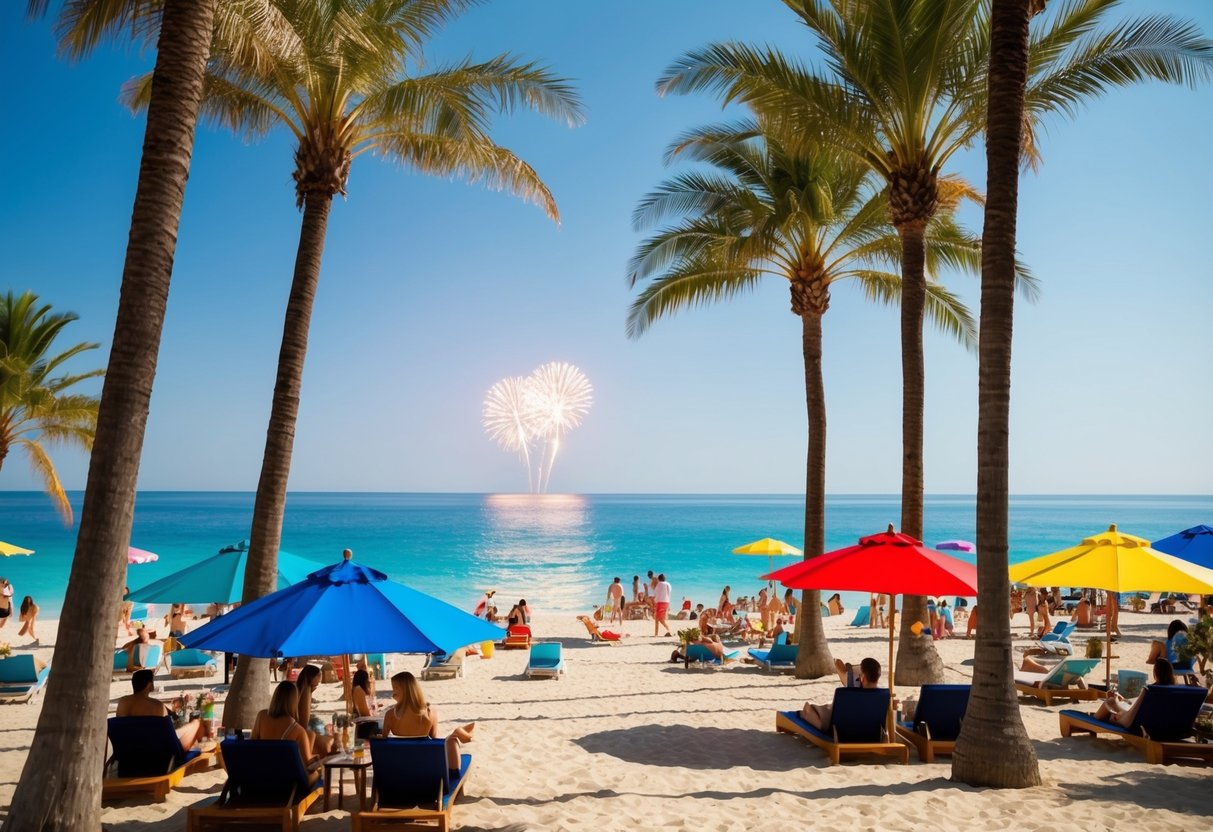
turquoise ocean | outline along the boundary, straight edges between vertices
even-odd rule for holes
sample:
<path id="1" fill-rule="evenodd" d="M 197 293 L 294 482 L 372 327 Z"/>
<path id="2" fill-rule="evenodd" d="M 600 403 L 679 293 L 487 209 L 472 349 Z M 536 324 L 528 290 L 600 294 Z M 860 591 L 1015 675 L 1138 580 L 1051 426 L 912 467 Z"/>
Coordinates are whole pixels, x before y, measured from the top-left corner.
<path id="1" fill-rule="evenodd" d="M 675 603 L 685 596 L 711 607 L 727 583 L 735 596 L 756 594 L 767 559 L 731 555 L 731 549 L 762 537 L 776 537 L 799 546 L 803 539 L 803 498 L 793 495 L 540 495 L 377 493 L 292 493 L 287 502 L 282 548 L 323 565 L 339 560 L 342 548 L 353 548 L 356 560 L 386 572 L 393 578 L 470 610 L 485 588 L 497 588 L 502 611 L 523 596 L 537 613 L 583 611 L 604 598 L 607 584 L 617 575 L 629 586 L 633 575 L 664 571 L 673 586 Z M 1154 540 L 1199 523 L 1213 523 L 1213 496 L 1015 496 L 1010 504 L 1012 562 L 1075 545 L 1082 537 L 1116 523 L 1121 530 Z M 248 537 L 253 503 L 252 493 L 206 492 L 143 492 L 138 495 L 131 545 L 160 554 L 158 563 L 129 566 L 128 583 L 133 589 L 214 553 L 221 547 Z M 0 540 L 36 550 L 33 556 L 0 558 L 0 575 L 13 582 L 17 598 L 32 595 L 50 617 L 59 612 L 75 546 L 75 528 L 65 528 L 42 493 L 0 491 Z M 827 499 L 826 549 L 839 548 L 899 521 L 897 495 L 834 495 Z M 937 495 L 925 498 L 926 543 L 975 538 L 974 497 Z M 843 595 L 850 609 L 867 600 Z M 82 494 L 70 495 L 78 516 Z M 777 567 L 794 561 L 776 558 Z"/>

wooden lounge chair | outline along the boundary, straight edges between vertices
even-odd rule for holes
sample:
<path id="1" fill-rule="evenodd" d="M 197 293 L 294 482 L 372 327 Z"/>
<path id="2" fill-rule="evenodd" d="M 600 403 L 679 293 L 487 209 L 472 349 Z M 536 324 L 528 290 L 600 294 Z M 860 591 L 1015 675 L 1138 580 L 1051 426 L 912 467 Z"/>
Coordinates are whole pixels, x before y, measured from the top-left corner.
<path id="1" fill-rule="evenodd" d="M 202 752 L 196 748 L 186 752 L 182 747 L 170 717 L 110 717 L 107 728 L 112 754 L 106 762 L 106 776 L 103 780 L 102 799 L 108 800 L 133 794 L 150 793 L 157 802 L 165 801 L 169 793 L 187 774 L 209 768 L 214 760 L 214 752 Z"/>
<path id="2" fill-rule="evenodd" d="M 1076 683 L 1101 663 L 1099 659 L 1088 659 L 1066 658 L 1046 673 L 1022 671 L 1015 671 L 1016 690 L 1021 694 L 1042 700 L 1046 706 L 1052 705 L 1054 699 L 1081 701 L 1093 701 L 1104 696 L 1101 691 L 1090 688 L 1077 687 Z"/>
<path id="3" fill-rule="evenodd" d="M 529 661 L 525 671 L 526 677 L 542 676 L 558 678 L 565 673 L 565 666 L 561 653 L 561 645 L 557 642 L 550 643 L 536 643 L 531 645 Z"/>
<path id="4" fill-rule="evenodd" d="M 776 730 L 799 735 L 826 751 L 832 765 L 839 765 L 843 756 L 880 755 L 897 757 L 902 764 L 908 764 L 908 745 L 887 736 L 889 690 L 880 688 L 850 688 L 840 687 L 835 690 L 830 733 L 820 731 L 812 726 L 796 711 L 776 712 Z"/>
<path id="5" fill-rule="evenodd" d="M 463 676 L 465 667 L 465 651 L 461 649 L 451 654 L 429 654 L 421 673 L 422 680 L 447 679 Z"/>
<path id="6" fill-rule="evenodd" d="M 748 653 L 754 660 L 756 665 L 767 671 L 789 671 L 795 669 L 795 663 L 798 653 L 798 647 L 794 645 L 776 643 L 768 650 L 749 649 Z"/>
<path id="7" fill-rule="evenodd" d="M 1148 685 L 1141 693 L 1142 700 L 1131 726 L 1125 727 L 1115 723 L 1098 720 L 1092 714 L 1071 710 L 1062 710 L 1059 714 L 1060 733 L 1065 738 L 1076 732 L 1093 734 L 1106 733 L 1120 737 L 1133 747 L 1143 752 L 1147 762 L 1153 764 L 1165 763 L 1172 759 L 1200 759 L 1207 763 L 1213 761 L 1213 744 L 1199 743 L 1189 740 L 1193 732 L 1193 724 L 1202 707 L 1207 691 L 1201 687 L 1182 685 Z"/>
<path id="8" fill-rule="evenodd" d="M 141 648 L 136 647 L 138 660 L 138 651 L 142 651 L 141 668 L 154 669 L 160 664 L 162 657 L 162 644 L 153 640 Z M 127 653 L 125 649 L 119 649 L 114 652 L 112 676 L 113 680 L 130 679 L 134 672 L 127 669 Z"/>
<path id="9" fill-rule="evenodd" d="M 501 646 L 504 649 L 523 649 L 527 648 L 531 645 L 532 633 L 530 627 L 526 625 L 510 625 L 507 630 L 506 636 Z"/>
<path id="10" fill-rule="evenodd" d="M 723 654 L 723 660 L 712 653 L 704 644 L 690 644 L 686 646 L 684 664 L 684 668 L 688 669 L 693 665 L 700 667 L 719 667 L 738 658 L 739 651 L 731 651 Z"/>
<path id="11" fill-rule="evenodd" d="M 471 755 L 461 755 L 458 776 L 454 777 L 447 764 L 445 740 L 431 739 L 393 739 L 374 739 L 370 743 L 374 785 L 369 808 L 353 814 L 353 832 L 382 828 L 417 828 L 420 824 L 434 822 L 439 832 L 450 830 L 452 805 L 465 788 L 472 763 Z"/>
<path id="12" fill-rule="evenodd" d="M 0 660 L 0 702 L 11 703 L 20 703 L 29 702 L 43 687 L 49 674 L 49 665 L 39 670 L 33 653 L 25 653 L 10 656 Z"/>
<path id="13" fill-rule="evenodd" d="M 971 687 L 967 685 L 949 684 L 927 684 L 922 686 L 918 703 L 913 719 L 898 723 L 896 729 L 899 737 L 916 748 L 920 761 L 929 763 L 933 762 L 936 755 L 953 753 L 955 744 L 968 703 Z"/>
<path id="14" fill-rule="evenodd" d="M 186 648 L 167 653 L 167 660 L 172 678 L 177 679 L 191 678 L 208 676 L 217 673 L 218 667 L 218 661 L 214 656 L 197 649 Z"/>
<path id="15" fill-rule="evenodd" d="M 591 642 L 618 643 L 621 638 L 621 634 L 609 631 L 605 632 L 599 629 L 595 622 L 585 615 L 581 615 L 576 618 L 584 624 L 591 639 Z"/>
<path id="16" fill-rule="evenodd" d="M 187 832 L 200 832 L 209 827 L 226 830 L 239 823 L 279 824 L 283 832 L 297 832 L 303 815 L 307 809 L 324 792 L 322 779 L 310 780 L 297 743 L 291 740 L 229 740 L 222 743 L 221 751 L 228 778 L 219 796 L 194 803 L 187 811 Z"/>

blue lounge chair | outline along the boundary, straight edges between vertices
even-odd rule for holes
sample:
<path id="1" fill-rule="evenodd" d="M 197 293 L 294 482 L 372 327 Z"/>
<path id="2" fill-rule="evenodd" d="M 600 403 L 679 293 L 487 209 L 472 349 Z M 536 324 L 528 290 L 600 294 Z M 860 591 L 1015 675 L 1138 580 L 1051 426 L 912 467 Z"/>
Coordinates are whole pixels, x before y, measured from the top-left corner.
<path id="1" fill-rule="evenodd" d="M 309 806 L 323 793 L 323 780 L 309 777 L 297 743 L 291 740 L 227 740 L 221 744 L 221 754 L 228 777 L 219 796 L 202 800 L 187 810 L 187 829 L 191 832 L 200 832 L 209 825 L 224 830 L 239 823 L 279 824 L 284 832 L 297 832 L 303 815 Z"/>
<path id="2" fill-rule="evenodd" d="M 529 678 L 536 676 L 545 676 L 559 678 L 565 671 L 565 666 L 561 653 L 561 644 L 556 642 L 549 643 L 535 643 L 531 645 L 529 661 L 524 674 Z"/>
<path id="3" fill-rule="evenodd" d="M 213 752 L 202 753 L 196 748 L 186 752 L 182 747 L 170 717 L 110 717 L 107 730 L 112 753 L 106 764 L 106 776 L 103 780 L 102 799 L 106 800 L 138 793 L 150 793 L 156 801 L 163 802 L 174 787 L 179 784 L 186 774 L 209 768 L 214 758 Z"/>
<path id="4" fill-rule="evenodd" d="M 842 756 L 865 755 L 886 755 L 898 757 L 902 764 L 908 764 L 908 746 L 887 736 L 889 690 L 881 688 L 852 688 L 840 687 L 834 691 L 830 732 L 820 731 L 805 721 L 798 711 L 776 712 L 776 730 L 799 735 L 826 751 L 832 765 L 840 764 Z"/>
<path id="5" fill-rule="evenodd" d="M 1208 692 L 1202 687 L 1183 685 L 1149 685 L 1141 693 L 1142 700 L 1131 725 L 1127 727 L 1115 723 L 1098 720 L 1092 714 L 1071 710 L 1062 710 L 1059 714 L 1060 731 L 1063 737 L 1069 737 L 1075 732 L 1097 734 L 1106 733 L 1118 736 L 1135 748 L 1143 752 L 1148 763 L 1164 763 L 1173 758 L 1194 758 L 1213 763 L 1213 745 L 1187 740 L 1192 736 L 1194 723 Z"/>
<path id="6" fill-rule="evenodd" d="M 854 617 L 849 626 L 854 627 L 861 627 L 868 626 L 870 622 L 870 605 L 859 606 Z"/>
<path id="7" fill-rule="evenodd" d="M 0 702 L 12 703 L 29 701 L 41 690 L 49 674 L 49 665 L 38 670 L 34 655 L 30 652 L 11 656 L 0 660 Z"/>
<path id="8" fill-rule="evenodd" d="M 684 667 L 689 669 L 692 664 L 699 666 L 721 666 L 726 662 L 735 660 L 740 653 L 736 650 L 724 653 L 723 660 L 715 656 L 704 644 L 689 644 L 686 648 L 686 656 L 684 660 Z"/>
<path id="9" fill-rule="evenodd" d="M 142 660 L 142 667 L 154 669 L 160 664 L 162 656 L 162 645 L 158 642 L 151 642 L 143 648 L 136 647 L 137 651 L 141 649 L 143 653 Z M 114 652 L 113 663 L 113 679 L 131 678 L 132 672 L 127 670 L 127 652 L 123 649 L 119 649 Z M 139 658 L 137 653 L 135 658 Z"/>
<path id="10" fill-rule="evenodd" d="M 1050 653 L 1057 654 L 1073 655 L 1075 651 L 1069 639 L 1076 629 L 1077 623 L 1058 621 L 1052 631 L 1044 634 L 1038 641 L 1038 646 Z"/>
<path id="11" fill-rule="evenodd" d="M 932 763 L 937 754 L 952 754 L 967 707 L 971 689 L 970 685 L 946 684 L 927 684 L 922 686 L 913 719 L 898 723 L 896 729 L 899 737 L 916 748 L 920 761 Z"/>
<path id="12" fill-rule="evenodd" d="M 436 822 L 439 830 L 450 829 L 452 805 L 464 790 L 472 763 L 471 755 L 461 755 L 459 772 L 448 769 L 445 740 L 431 739 L 377 739 L 370 742 L 374 782 L 370 808 L 353 814 L 353 832 L 381 827 L 404 826 L 412 829 L 421 823 Z"/>
<path id="13" fill-rule="evenodd" d="M 1091 688 L 1080 688 L 1075 685 L 1101 663 L 1099 659 L 1088 659 L 1066 658 L 1046 673 L 1022 671 L 1015 671 L 1014 676 L 1017 690 L 1020 694 L 1029 696 L 1042 700 L 1046 706 L 1052 705 L 1053 699 L 1062 699 L 1080 701 L 1092 701 L 1102 697 L 1104 692 Z"/>
<path id="14" fill-rule="evenodd" d="M 173 651 L 166 656 L 172 678 L 177 679 L 211 675 L 217 672 L 218 668 L 217 659 L 211 654 L 192 648 Z"/>
<path id="15" fill-rule="evenodd" d="M 777 670 L 794 670 L 798 651 L 797 646 L 777 643 L 769 650 L 759 650 L 751 648 L 748 652 L 758 666 L 768 671 Z"/>
<path id="16" fill-rule="evenodd" d="M 465 664 L 465 652 L 457 651 L 453 654 L 446 654 L 434 653 L 427 656 L 426 663 L 422 670 L 421 675 L 423 680 L 454 678 L 464 675 Z"/>

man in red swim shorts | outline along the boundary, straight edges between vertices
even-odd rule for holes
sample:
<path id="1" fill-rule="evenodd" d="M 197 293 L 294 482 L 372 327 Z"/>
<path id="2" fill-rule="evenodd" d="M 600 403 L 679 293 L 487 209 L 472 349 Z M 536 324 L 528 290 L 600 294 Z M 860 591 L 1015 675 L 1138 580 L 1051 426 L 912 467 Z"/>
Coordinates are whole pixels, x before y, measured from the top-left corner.
<path id="1" fill-rule="evenodd" d="M 664 628 L 666 637 L 672 635 L 667 619 L 672 591 L 671 585 L 667 582 L 665 574 L 658 574 L 658 581 L 654 590 L 655 613 L 654 618 L 655 625 L 654 630 L 654 636 L 659 635 L 659 628 Z"/>

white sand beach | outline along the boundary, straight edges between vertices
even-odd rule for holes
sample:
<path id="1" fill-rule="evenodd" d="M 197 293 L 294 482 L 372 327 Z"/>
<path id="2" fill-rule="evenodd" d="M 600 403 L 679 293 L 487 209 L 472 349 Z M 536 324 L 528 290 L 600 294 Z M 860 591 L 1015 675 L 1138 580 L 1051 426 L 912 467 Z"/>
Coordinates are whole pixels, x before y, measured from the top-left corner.
<path id="1" fill-rule="evenodd" d="M 798 738 L 774 732 L 774 712 L 810 701 L 829 701 L 836 679 L 805 682 L 742 665 L 716 670 L 690 670 L 668 663 L 674 640 L 648 636 L 649 622 L 630 622 L 621 645 L 590 644 L 580 622 L 562 617 L 536 620 L 537 635 L 564 643 L 568 672 L 560 681 L 523 678 L 526 651 L 497 651 L 491 660 L 473 659 L 464 678 L 423 683 L 445 727 L 471 720 L 478 724 L 475 741 L 465 748 L 475 760 L 466 797 L 454 809 L 455 826 L 464 830 L 588 830 L 592 829 L 785 830 L 807 826 L 820 830 L 1013 829 L 1029 832 L 1067 826 L 1087 831 L 1131 828 L 1143 832 L 1200 827 L 1213 815 L 1208 767 L 1146 765 L 1141 755 L 1110 739 L 1059 738 L 1057 710 L 1021 699 L 1021 711 L 1039 757 L 1045 785 L 1024 791 L 982 790 L 950 783 L 950 762 L 901 765 L 880 760 L 829 766 L 825 754 Z M 135 798 L 105 806 L 105 829 L 124 832 L 185 829 L 185 807 L 222 787 L 222 770 L 189 775 L 162 805 Z M 0 806 L 7 806 L 25 759 L 42 701 L 0 707 Z M 1150 640 L 1164 633 L 1169 616 L 1123 613 L 1118 666 L 1142 669 Z M 850 614 L 825 621 L 834 655 L 856 662 L 868 654 L 886 661 L 886 633 L 846 627 Z M 974 642 L 957 637 L 939 642 L 949 681 L 968 681 Z M 350 829 L 348 811 L 317 811 L 302 826 L 312 832 Z M 174 682 L 165 675 L 157 679 L 161 697 L 202 688 L 202 679 Z M 340 684 L 320 688 L 320 714 L 338 708 Z M 46 622 L 38 655 L 49 660 L 54 644 L 54 622 Z M 420 657 L 395 657 L 393 670 L 420 668 Z M 130 690 L 123 681 L 110 689 L 114 699 Z M 379 697 L 387 702 L 389 685 L 379 682 Z M 347 778 L 345 808 L 353 806 Z M 913 695 L 913 689 L 898 687 L 899 696 Z"/>

